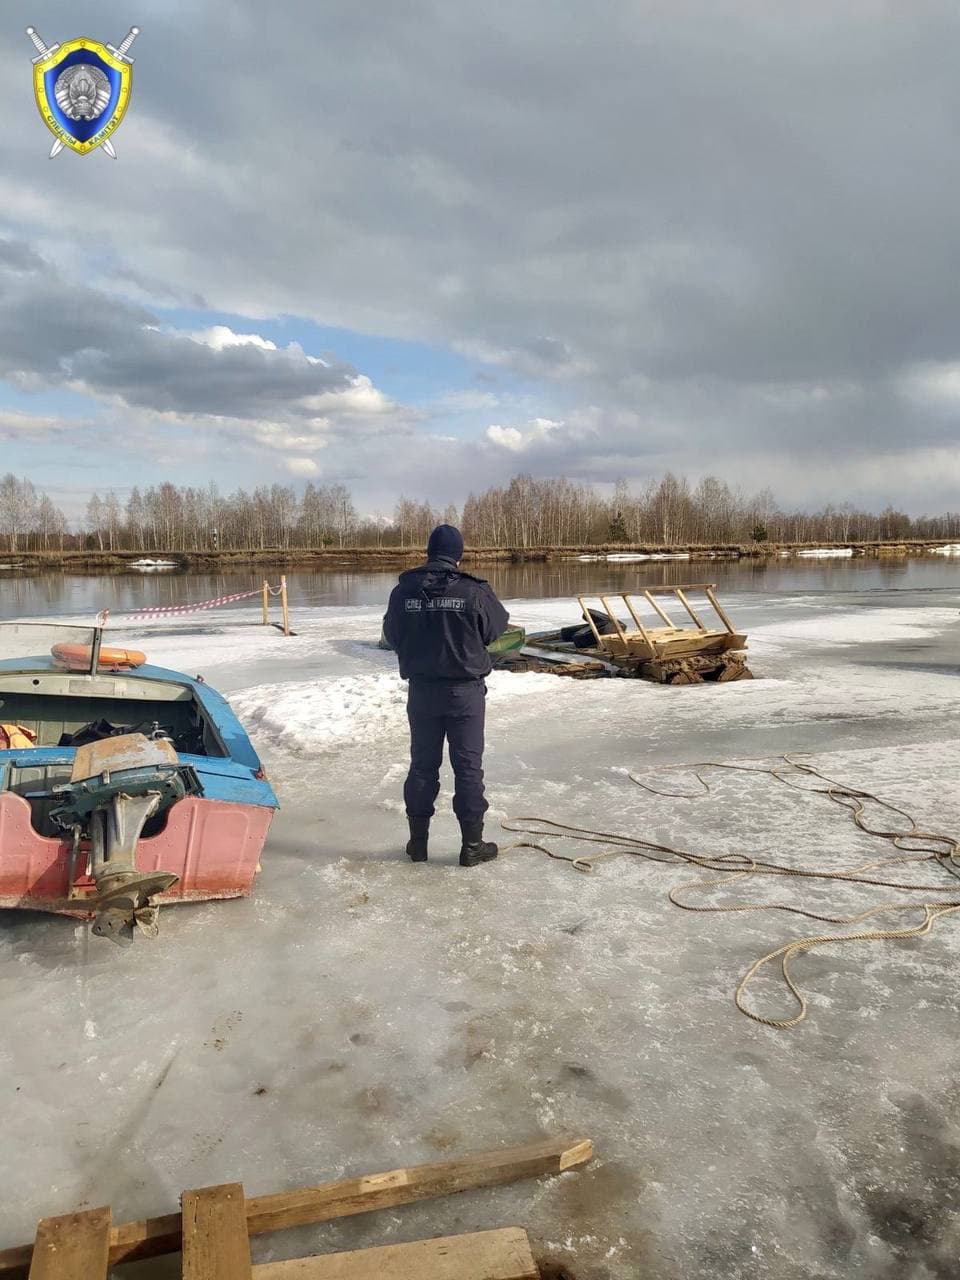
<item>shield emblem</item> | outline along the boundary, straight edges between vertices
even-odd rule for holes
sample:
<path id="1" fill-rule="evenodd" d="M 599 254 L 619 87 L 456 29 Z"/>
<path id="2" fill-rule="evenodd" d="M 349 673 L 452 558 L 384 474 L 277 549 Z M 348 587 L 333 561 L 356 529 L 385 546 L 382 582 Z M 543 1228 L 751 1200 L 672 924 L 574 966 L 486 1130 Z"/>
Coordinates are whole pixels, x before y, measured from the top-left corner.
<path id="1" fill-rule="evenodd" d="M 81 155 L 89 154 L 107 140 L 120 125 L 128 107 L 132 86 L 132 70 L 130 61 L 117 59 L 103 43 L 87 38 L 80 38 L 60 45 L 48 58 L 34 65 L 34 85 L 37 104 L 46 125 L 59 141 Z"/>

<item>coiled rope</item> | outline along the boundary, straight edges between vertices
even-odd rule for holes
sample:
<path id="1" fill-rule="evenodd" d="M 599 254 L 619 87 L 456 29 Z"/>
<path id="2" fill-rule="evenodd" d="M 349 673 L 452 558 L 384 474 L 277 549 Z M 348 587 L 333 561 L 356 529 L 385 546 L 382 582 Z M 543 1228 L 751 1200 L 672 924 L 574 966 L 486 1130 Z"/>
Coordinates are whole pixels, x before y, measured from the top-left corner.
<path id="1" fill-rule="evenodd" d="M 830 933 L 793 940 L 760 957 L 745 973 L 733 995 L 738 1009 L 754 1021 L 776 1029 L 791 1029 L 807 1018 L 808 1001 L 791 976 L 790 961 L 799 954 L 827 945 L 920 937 L 930 932 L 939 918 L 960 909 L 960 899 L 937 898 L 921 902 L 905 901 L 872 907 L 852 915 L 827 914 L 776 902 L 750 902 L 719 906 L 691 903 L 685 899 L 691 893 L 712 890 L 752 876 L 768 875 L 898 889 L 908 892 L 943 893 L 944 884 L 910 883 L 865 873 L 891 866 L 930 861 L 955 878 L 960 878 L 960 840 L 950 835 L 921 829 L 909 813 L 876 795 L 829 778 L 811 764 L 787 752 L 778 767 L 770 768 L 708 761 L 668 767 L 693 773 L 701 789 L 693 792 L 660 790 L 631 772 L 630 781 L 652 794 L 691 801 L 712 791 L 701 771 L 712 769 L 767 775 L 797 790 L 825 796 L 849 811 L 855 825 L 867 834 L 890 842 L 899 854 L 839 871 L 818 867 L 799 868 L 742 854 L 701 854 L 637 837 L 573 826 L 542 817 L 519 817 L 502 820 L 503 829 L 529 837 L 509 847 L 537 849 L 554 859 L 568 862 L 578 871 L 591 873 L 602 859 L 628 854 L 666 865 L 686 864 L 722 874 L 672 889 L 667 896 L 674 905 L 689 912 L 718 914 L 779 911 L 835 925 L 856 925 L 875 916 L 907 911 L 924 913 L 919 924 L 846 933 Z M 793 1018 L 766 1017 L 746 1004 L 747 987 L 767 964 L 779 959 L 783 979 L 798 1008 Z M 608 847 L 587 857 L 558 852 L 540 841 L 549 836 Z M 872 803 L 910 823 L 907 831 L 870 826 L 866 816 L 866 803 Z M 822 786 L 802 785 L 782 772 L 783 765 L 826 784 Z"/>

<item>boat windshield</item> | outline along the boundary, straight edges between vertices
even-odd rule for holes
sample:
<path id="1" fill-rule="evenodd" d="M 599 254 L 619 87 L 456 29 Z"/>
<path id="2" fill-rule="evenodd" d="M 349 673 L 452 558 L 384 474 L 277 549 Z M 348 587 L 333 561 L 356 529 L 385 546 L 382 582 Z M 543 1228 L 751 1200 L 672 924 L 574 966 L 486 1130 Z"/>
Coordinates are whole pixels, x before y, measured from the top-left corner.
<path id="1" fill-rule="evenodd" d="M 91 673 L 99 647 L 99 630 L 94 626 L 82 626 L 58 623 L 22 622 L 1 622 L 0 627 L 0 660 L 9 667 L 21 664 L 24 670 L 48 667 L 51 661 L 61 668 L 81 673 Z"/>

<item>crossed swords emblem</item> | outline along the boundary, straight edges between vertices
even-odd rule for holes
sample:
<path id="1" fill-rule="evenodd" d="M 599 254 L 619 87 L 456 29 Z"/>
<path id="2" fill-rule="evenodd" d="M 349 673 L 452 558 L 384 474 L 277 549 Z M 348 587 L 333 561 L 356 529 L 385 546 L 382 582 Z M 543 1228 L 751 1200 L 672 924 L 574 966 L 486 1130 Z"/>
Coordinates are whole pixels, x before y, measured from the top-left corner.
<path id="1" fill-rule="evenodd" d="M 110 53 L 119 60 L 132 65 L 134 60 L 126 55 L 140 32 L 140 27 L 133 26 L 118 48 L 110 44 L 105 46 Z M 31 60 L 34 65 L 44 61 L 60 48 L 59 42 L 48 48 L 34 27 L 27 27 L 26 32 L 38 51 L 38 55 Z M 117 153 L 109 137 L 101 143 L 102 148 L 112 159 L 117 159 Z M 65 144 L 58 138 L 54 143 L 49 154 L 51 159 L 58 155 Z"/>

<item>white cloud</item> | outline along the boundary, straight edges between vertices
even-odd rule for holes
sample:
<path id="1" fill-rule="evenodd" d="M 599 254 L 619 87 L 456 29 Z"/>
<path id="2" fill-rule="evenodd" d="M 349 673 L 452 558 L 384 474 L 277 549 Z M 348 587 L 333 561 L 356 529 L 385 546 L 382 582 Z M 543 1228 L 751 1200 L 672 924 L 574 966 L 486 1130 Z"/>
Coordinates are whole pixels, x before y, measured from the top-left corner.
<path id="1" fill-rule="evenodd" d="M 949 362 L 925 362 L 919 363 L 906 370 L 899 379 L 899 388 L 906 398 L 934 408 L 960 409 L 960 362 Z"/>
<path id="2" fill-rule="evenodd" d="M 486 432 L 488 438 L 494 443 L 504 448 L 517 452 L 522 450 L 524 446 L 524 435 L 516 428 L 491 425 Z"/>
<path id="3" fill-rule="evenodd" d="M 187 334 L 191 339 L 211 348 L 216 351 L 221 351 L 234 346 L 252 345 L 268 351 L 276 351 L 277 347 L 275 343 L 256 334 L 241 334 L 235 332 L 227 326 L 219 325 L 203 330 L 191 332 Z"/>
<path id="4" fill-rule="evenodd" d="M 284 423 L 271 422 L 243 423 L 233 423 L 232 428 L 248 435 L 268 449 L 300 454 L 318 451 L 328 447 L 331 424 L 325 420 L 317 420 L 309 424 L 310 430 L 303 430 L 304 424 L 294 426 Z"/>
<path id="5" fill-rule="evenodd" d="M 293 362 L 300 362 L 325 368 L 331 367 L 329 362 L 320 357 L 310 356 L 299 342 L 291 342 L 284 348 L 279 348 L 273 341 L 254 333 L 239 333 L 224 325 L 218 325 L 202 330 L 189 332 L 184 335 L 199 343 L 216 351 L 224 351 L 230 348 L 248 346 L 271 352 L 278 352 L 289 357 Z M 176 335 L 178 330 L 166 330 Z"/>
<path id="6" fill-rule="evenodd" d="M 292 474 L 299 477 L 311 477 L 317 475 L 320 470 L 319 466 L 313 459 L 306 457 L 296 457 L 287 460 L 286 465 L 287 470 Z"/>
<path id="7" fill-rule="evenodd" d="M 18 439 L 29 439 L 67 433 L 72 431 L 78 433 L 82 430 L 83 424 L 66 419 L 40 415 L 35 415 L 13 410 L 0 410 L 0 442 Z"/>
<path id="8" fill-rule="evenodd" d="M 300 402 L 304 409 L 322 414 L 332 411 L 367 416 L 376 416 L 388 414 L 399 407 L 372 384 L 370 378 L 364 375 L 359 375 L 351 380 L 348 386 L 331 391 L 303 397 Z"/>
<path id="9" fill-rule="evenodd" d="M 521 428 L 494 424 L 488 427 L 486 433 L 486 438 L 494 444 L 512 452 L 523 452 L 550 439 L 552 433 L 563 426 L 561 422 L 543 418 L 536 418 Z"/>

